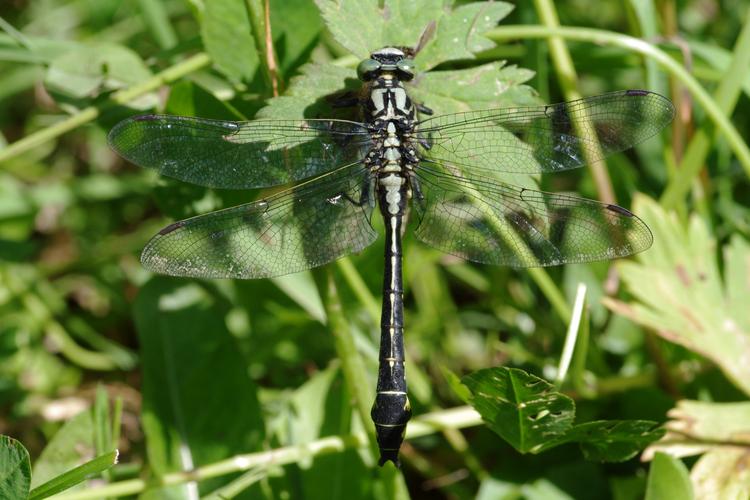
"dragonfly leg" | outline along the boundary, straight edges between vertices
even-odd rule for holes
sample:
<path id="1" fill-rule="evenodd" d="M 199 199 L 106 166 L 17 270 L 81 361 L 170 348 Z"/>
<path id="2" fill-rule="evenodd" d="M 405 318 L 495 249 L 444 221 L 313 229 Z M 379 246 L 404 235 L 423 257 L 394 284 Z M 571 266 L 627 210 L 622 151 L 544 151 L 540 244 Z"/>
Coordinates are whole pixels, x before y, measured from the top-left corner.
<path id="1" fill-rule="evenodd" d="M 334 203 L 342 199 L 347 201 L 356 207 L 364 207 L 370 204 L 371 200 L 371 195 L 374 185 L 374 179 L 368 174 L 362 183 L 361 190 L 359 194 L 359 200 L 355 199 L 346 192 L 345 191 L 341 191 L 328 198 L 330 202 Z"/>
<path id="2" fill-rule="evenodd" d="M 424 209 L 425 196 L 421 188 L 420 182 L 418 178 L 414 173 L 410 173 L 409 178 L 409 183 L 411 190 L 412 194 L 412 198 L 420 207 L 420 208 Z"/>
<path id="3" fill-rule="evenodd" d="M 422 104 L 417 103 L 416 106 L 417 111 L 421 114 L 429 115 L 433 115 L 434 111 L 430 108 Z"/>

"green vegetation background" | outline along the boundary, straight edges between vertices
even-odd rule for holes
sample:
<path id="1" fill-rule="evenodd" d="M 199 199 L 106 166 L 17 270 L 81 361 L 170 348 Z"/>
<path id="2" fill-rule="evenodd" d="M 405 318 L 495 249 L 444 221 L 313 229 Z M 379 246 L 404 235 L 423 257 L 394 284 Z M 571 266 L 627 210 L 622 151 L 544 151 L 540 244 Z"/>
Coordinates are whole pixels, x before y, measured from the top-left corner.
<path id="1" fill-rule="evenodd" d="M 529 499 L 748 498 L 750 477 L 745 465 L 750 423 L 750 246 L 750 150 L 750 5 L 746 0 L 626 1 L 501 2 L 395 1 L 276 0 L 270 2 L 270 29 L 260 0 L 10 0 L 0 4 L 0 433 L 11 437 L 0 440 L 0 497 L 41 498 L 76 484 L 63 498 L 101 498 L 102 481 L 81 482 L 92 474 L 107 481 L 106 496 L 248 498 L 524 498 Z M 653 249 L 628 261 L 529 271 L 473 265 L 423 246 L 407 233 L 405 247 L 407 371 L 415 418 L 402 452 L 403 470 L 375 469 L 366 410 L 372 400 L 376 367 L 383 242 L 315 272 L 262 281 L 190 280 L 150 276 L 137 259 L 147 239 L 169 221 L 254 199 L 258 193 L 212 191 L 153 176 L 117 158 L 106 145 L 106 133 L 121 118 L 150 110 L 214 118 L 299 117 L 316 98 L 352 82 L 357 61 L 386 43 L 414 45 L 429 22 L 437 22 L 437 38 L 417 60 L 426 75 L 413 95 L 440 112 L 563 100 L 625 88 L 647 88 L 671 97 L 678 110 L 673 127 L 635 150 L 569 174 L 536 180 L 545 189 L 616 201 L 642 216 L 654 233 Z M 557 377 L 577 284 L 587 284 L 586 310 L 566 378 Z M 273 58 L 267 57 L 267 33 L 273 39 Z M 114 447 L 120 449 L 119 465 L 112 467 Z M 666 433 L 651 424 L 668 422 Z"/>

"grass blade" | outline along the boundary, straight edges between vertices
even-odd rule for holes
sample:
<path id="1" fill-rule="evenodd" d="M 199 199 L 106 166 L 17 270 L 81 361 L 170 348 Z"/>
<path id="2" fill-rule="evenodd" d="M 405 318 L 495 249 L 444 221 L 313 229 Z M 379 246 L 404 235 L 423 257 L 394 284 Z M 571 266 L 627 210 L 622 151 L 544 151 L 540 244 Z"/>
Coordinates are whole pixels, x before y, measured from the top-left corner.
<path id="1" fill-rule="evenodd" d="M 63 474 L 54 478 L 47 482 L 33 489 L 30 493 L 29 500 L 33 500 L 45 498 L 68 489 L 84 481 L 90 477 L 102 473 L 117 463 L 119 454 L 118 449 L 99 456 L 90 461 Z"/>

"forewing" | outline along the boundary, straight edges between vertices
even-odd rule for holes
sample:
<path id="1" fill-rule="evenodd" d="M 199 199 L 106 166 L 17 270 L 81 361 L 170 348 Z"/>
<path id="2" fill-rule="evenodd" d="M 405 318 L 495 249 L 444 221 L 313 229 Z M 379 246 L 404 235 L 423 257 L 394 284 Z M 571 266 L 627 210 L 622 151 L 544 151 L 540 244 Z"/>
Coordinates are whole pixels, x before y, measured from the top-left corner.
<path id="1" fill-rule="evenodd" d="M 497 177 L 497 173 L 527 173 L 555 172 L 580 167 L 587 161 L 594 161 L 627 149 L 655 135 L 671 121 L 674 115 L 674 108 L 667 98 L 649 91 L 630 90 L 610 93 L 552 105 L 476 111 L 440 116 L 422 121 L 418 126 L 421 142 L 428 145 L 422 156 L 437 162 L 452 165 L 468 175 Z M 574 117 L 580 126 L 574 126 Z"/>
<path id="2" fill-rule="evenodd" d="M 339 120 L 259 120 L 244 122 L 225 121 L 166 115 L 146 115 L 125 119 L 112 129 L 108 138 L 110 146 L 124 158 L 133 163 L 183 181 L 212 188 L 247 189 L 280 185 L 316 176 L 360 159 L 370 142 L 370 134 L 362 123 Z"/>
<path id="3" fill-rule="evenodd" d="M 259 201 L 199 216 L 171 224 L 151 239 L 142 253 L 141 260 L 145 267 L 162 274 L 208 278 L 229 278 L 248 279 L 273 277 L 317 267 L 350 253 L 357 252 L 371 244 L 378 236 L 369 222 L 375 198 L 370 195 L 370 174 L 359 163 L 345 167 Z"/>
<path id="4" fill-rule="evenodd" d="M 454 172 L 441 171 L 439 166 L 422 163 L 417 172 L 419 187 L 413 201 L 419 220 L 415 235 L 422 241 L 445 252 L 473 261 L 488 264 L 521 267 L 549 266 L 611 259 L 630 255 L 647 249 L 652 243 L 651 231 L 639 218 L 624 208 L 568 195 L 541 192 L 517 187 L 507 184 L 460 177 Z"/>

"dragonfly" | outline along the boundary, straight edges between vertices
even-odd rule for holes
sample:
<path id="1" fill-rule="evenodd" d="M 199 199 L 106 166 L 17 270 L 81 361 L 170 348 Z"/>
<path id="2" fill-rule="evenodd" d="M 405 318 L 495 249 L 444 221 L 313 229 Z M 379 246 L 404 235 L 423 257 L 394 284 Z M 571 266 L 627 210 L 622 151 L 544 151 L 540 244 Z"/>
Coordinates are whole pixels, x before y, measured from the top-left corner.
<path id="1" fill-rule="evenodd" d="M 413 102 L 406 86 L 415 76 L 414 54 L 403 48 L 386 47 L 374 52 L 356 68 L 363 90 L 357 101 L 362 121 L 323 119 L 228 121 L 153 114 L 132 117 L 117 124 L 109 133 L 109 144 L 123 159 L 182 181 L 218 189 L 253 189 L 292 184 L 286 189 L 253 202 L 170 223 L 148 242 L 141 255 L 143 266 L 158 273 L 184 277 L 253 279 L 266 278 L 304 271 L 363 250 L 379 237 L 371 221 L 377 206 L 384 222 L 385 246 L 377 388 L 371 416 L 375 426 L 381 466 L 390 461 L 399 466 L 399 452 L 411 413 L 404 367 L 404 320 L 402 264 L 402 237 L 407 216 L 415 218 L 415 236 L 428 245 L 475 263 L 519 267 L 552 266 L 625 257 L 647 249 L 654 239 L 646 224 L 626 208 L 566 194 L 538 191 L 504 182 L 503 175 L 552 173 L 570 170 L 629 148 L 659 133 L 674 117 L 674 108 L 668 98 L 646 90 L 624 90 L 558 104 L 473 111 L 436 116 L 424 105 Z"/>

